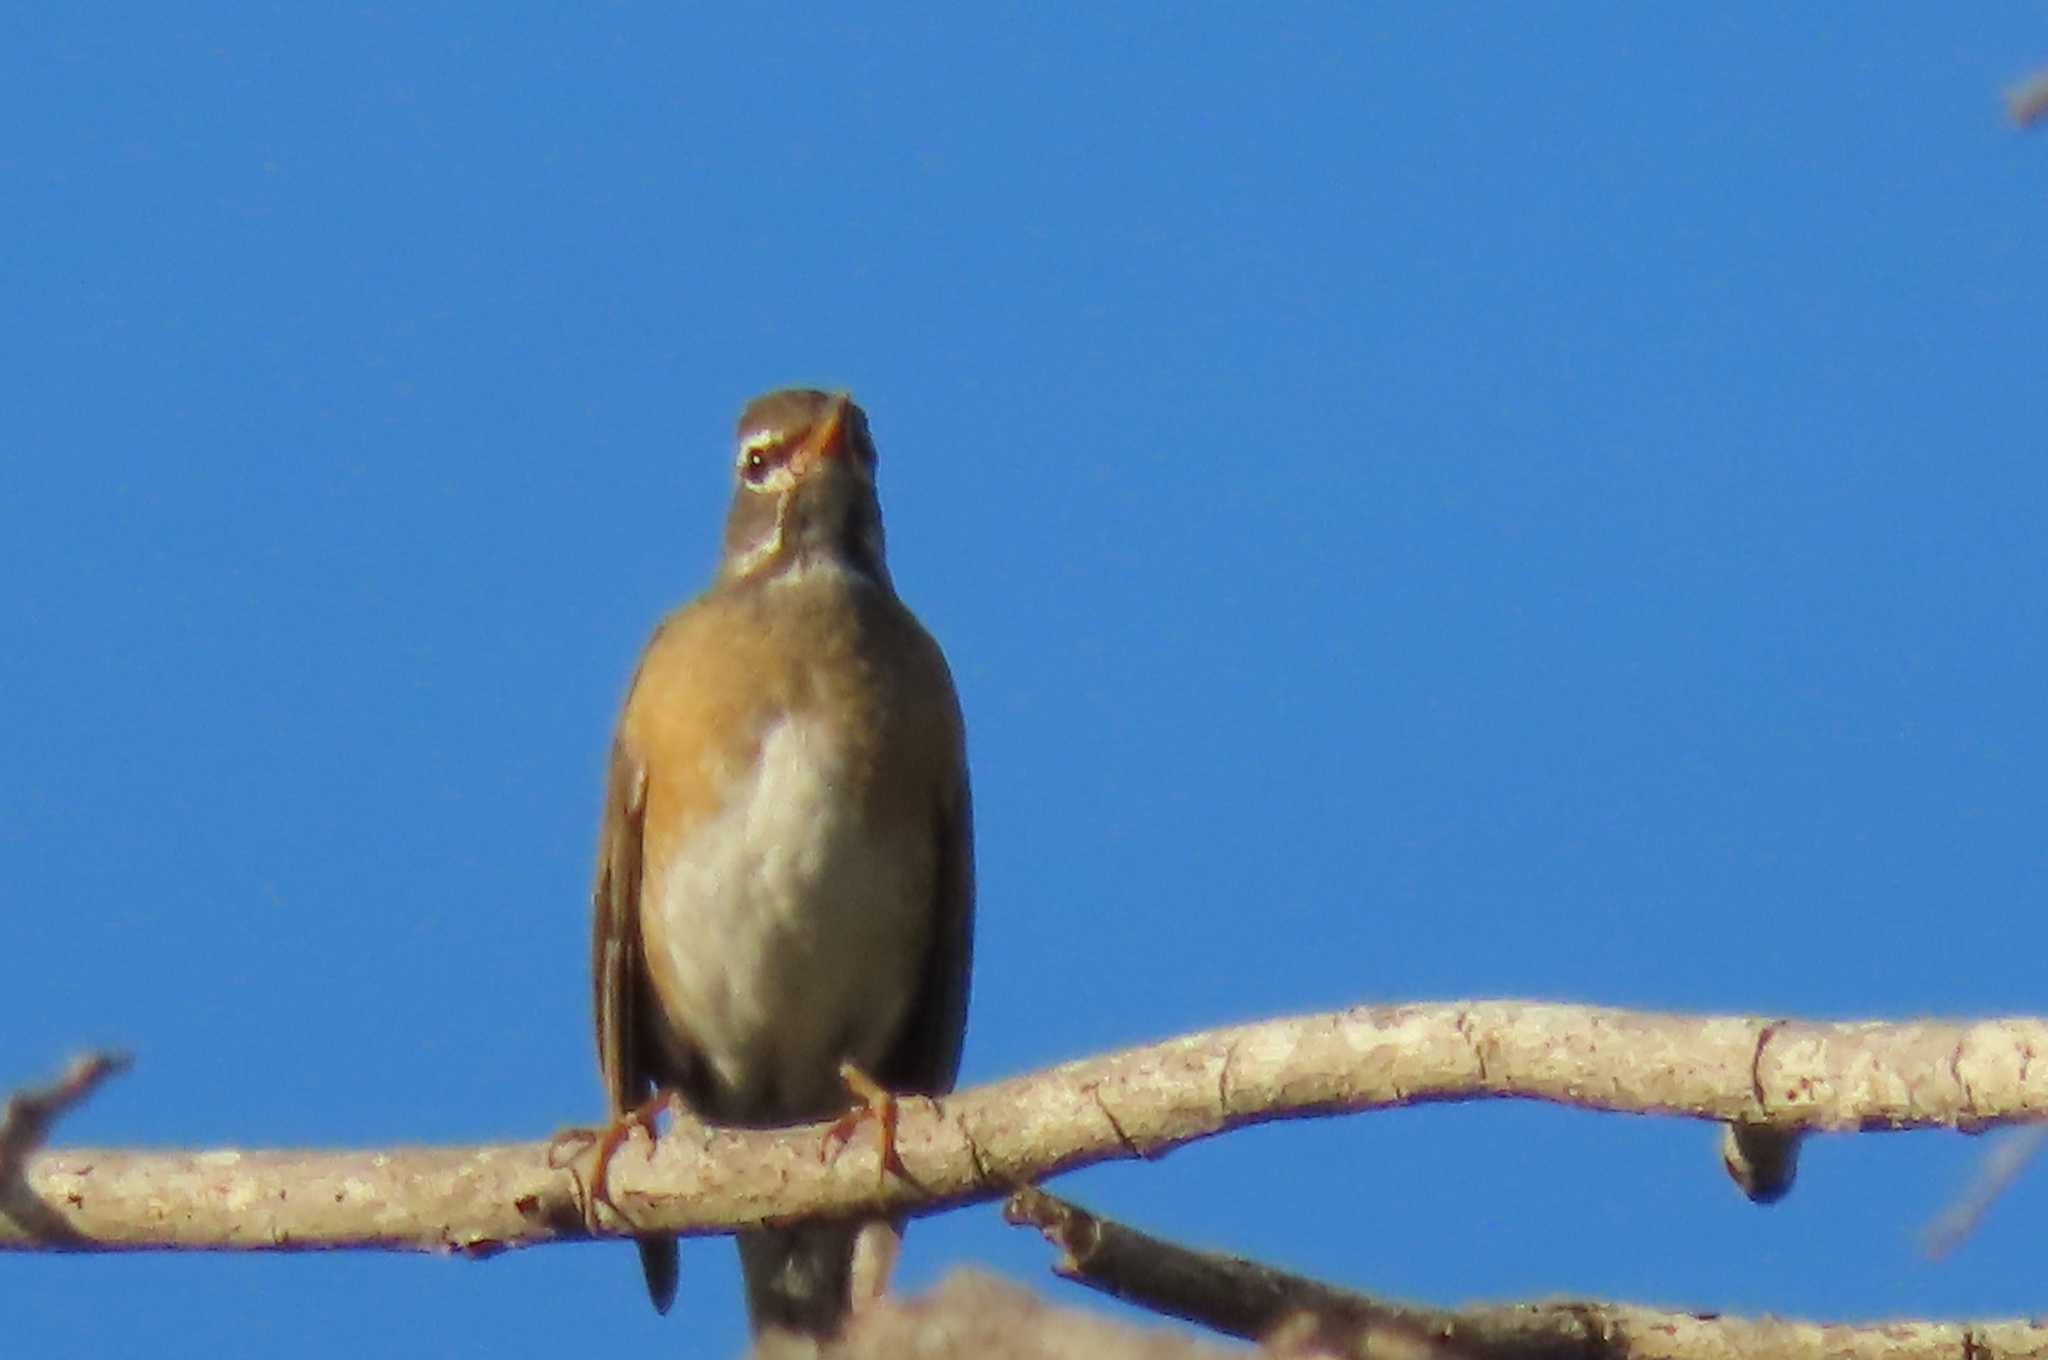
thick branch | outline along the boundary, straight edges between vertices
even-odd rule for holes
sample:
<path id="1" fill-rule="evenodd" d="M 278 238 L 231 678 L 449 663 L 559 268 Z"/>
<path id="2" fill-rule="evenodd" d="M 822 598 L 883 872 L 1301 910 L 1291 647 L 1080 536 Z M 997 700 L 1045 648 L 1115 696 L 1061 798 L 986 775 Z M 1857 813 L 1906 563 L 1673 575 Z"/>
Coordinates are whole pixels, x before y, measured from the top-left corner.
<path id="1" fill-rule="evenodd" d="M 1204 1032 L 957 1093 L 940 1102 L 905 1100 L 897 1147 L 911 1178 L 878 1182 L 872 1143 L 864 1139 L 830 1165 L 819 1160 L 822 1129 L 740 1132 L 681 1122 L 650 1161 L 637 1137 L 611 1165 L 612 1196 L 637 1227 L 691 1234 L 719 1233 L 763 1221 L 887 1208 L 915 1213 L 998 1197 L 1045 1176 L 1097 1162 L 1150 1155 L 1245 1124 L 1437 1101 L 1516 1097 L 1615 1111 L 1687 1116 L 1792 1131 L 1984 1126 L 2048 1117 L 2048 1063 L 2033 1066 L 2035 1051 L 2048 1052 L 2048 1021 L 2018 1018 L 1964 1025 L 1929 1022 L 1841 1024 L 1647 1013 L 1538 1003 L 1487 1002 L 1362 1008 Z M 355 1247 L 483 1252 L 587 1235 L 581 1189 L 587 1176 L 551 1166 L 548 1143 L 465 1148 L 405 1148 L 379 1152 L 56 1150 L 30 1158 L 22 1180 L 0 1185 L 0 1249 L 304 1249 Z M 623 1232 L 628 1225 L 605 1211 L 603 1232 Z"/>

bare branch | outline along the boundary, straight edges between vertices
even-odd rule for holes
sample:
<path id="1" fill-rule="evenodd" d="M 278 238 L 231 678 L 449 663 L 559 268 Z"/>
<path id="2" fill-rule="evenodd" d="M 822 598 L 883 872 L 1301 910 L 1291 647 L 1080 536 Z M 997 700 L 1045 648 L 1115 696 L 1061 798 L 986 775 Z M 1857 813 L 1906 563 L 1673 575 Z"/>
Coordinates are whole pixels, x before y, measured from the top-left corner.
<path id="1" fill-rule="evenodd" d="M 1940 1127 L 1967 1129 L 2048 1117 L 2048 1065 L 2031 1059 L 2048 1048 L 2048 1021 L 2015 1017 L 1966 1025 L 1930 1022 L 1825 1024 L 1729 1016 L 1689 1016 L 1509 1001 L 1360 1008 L 1204 1032 L 930 1100 L 905 1099 L 896 1148 L 908 1174 L 879 1186 L 867 1140 L 829 1164 L 819 1157 L 824 1128 L 748 1132 L 680 1122 L 651 1158 L 637 1135 L 611 1164 L 611 1195 L 635 1227 L 691 1234 L 721 1233 L 765 1221 L 877 1211 L 920 1213 L 998 1197 L 1048 1175 L 1103 1161 L 1149 1155 L 1251 1123 L 1455 1100 L 1523 1097 L 1595 1109 L 1733 1121 L 1782 1133 Z M 0 1201 L 0 1249 L 129 1250 L 159 1248 L 265 1250 L 361 1247 L 482 1253 L 589 1235 L 582 1192 L 588 1169 L 551 1165 L 548 1143 L 352 1152 L 55 1150 L 31 1158 L 18 1194 Z M 629 1225 L 604 1210 L 598 1233 L 624 1233 Z"/>
<path id="2" fill-rule="evenodd" d="M 1006 1218 L 1038 1228 L 1061 1252 L 1055 1271 L 1119 1299 L 1268 1345 L 1284 1354 L 1460 1356 L 1505 1360 L 1745 1360 L 1820 1360 L 1824 1357 L 1972 1357 L 2037 1356 L 2048 1352 L 2048 1325 L 2017 1320 L 1975 1324 L 1890 1323 L 1867 1326 L 1827 1326 L 1778 1318 L 1753 1319 L 1661 1311 L 1596 1301 L 1551 1300 L 1538 1303 L 1443 1309 L 1383 1300 L 1238 1258 L 1191 1250 L 1121 1225 L 1040 1191 L 1025 1189 L 1005 1203 Z"/>
<path id="3" fill-rule="evenodd" d="M 1404 1327 L 1420 1336 L 1397 1307 L 1238 1257 L 1191 1250 L 1094 1214 L 1071 1202 L 1027 1186 L 1004 1202 L 1004 1218 L 1011 1223 L 1035 1227 L 1061 1252 L 1053 1267 L 1057 1274 L 1125 1302 L 1251 1340 L 1263 1339 L 1304 1313 L 1324 1321 L 1340 1321 L 1352 1331 L 1374 1324 Z"/>
<path id="4" fill-rule="evenodd" d="M 125 1070 L 132 1061 L 126 1054 L 101 1050 L 76 1057 L 56 1081 L 46 1086 L 19 1091 L 10 1096 L 0 1114 L 0 1186 L 13 1179 L 30 1154 L 43 1144 L 56 1120 L 90 1095 L 103 1081 Z"/>

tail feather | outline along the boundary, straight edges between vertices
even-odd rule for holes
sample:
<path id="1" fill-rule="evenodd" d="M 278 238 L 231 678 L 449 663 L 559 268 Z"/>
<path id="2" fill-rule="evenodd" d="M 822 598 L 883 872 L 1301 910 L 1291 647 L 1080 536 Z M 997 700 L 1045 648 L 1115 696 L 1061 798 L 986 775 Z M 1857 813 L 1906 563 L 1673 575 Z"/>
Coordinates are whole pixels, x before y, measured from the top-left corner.
<path id="1" fill-rule="evenodd" d="M 677 1238 L 671 1237 L 641 1237 L 637 1243 L 647 1288 L 654 1307 L 658 1313 L 665 1314 L 673 1303 L 678 1287 L 679 1271 Z"/>
<path id="2" fill-rule="evenodd" d="M 785 1229 L 759 1229 L 737 1234 L 751 1326 L 756 1334 L 778 1329 L 816 1337 L 832 1337 L 842 1330 L 850 1313 L 885 1291 L 901 1232 L 900 1225 L 884 1219 L 850 1223 L 814 1225 Z"/>

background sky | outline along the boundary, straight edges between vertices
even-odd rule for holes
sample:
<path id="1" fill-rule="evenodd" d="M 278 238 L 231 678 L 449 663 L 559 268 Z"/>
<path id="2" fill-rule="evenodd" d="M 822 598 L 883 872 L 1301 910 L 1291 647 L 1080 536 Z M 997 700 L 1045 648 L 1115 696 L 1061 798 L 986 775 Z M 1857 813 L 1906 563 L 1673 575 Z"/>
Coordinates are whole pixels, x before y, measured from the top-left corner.
<path id="1" fill-rule="evenodd" d="M 1999 91 L 2048 59 L 2048 9 L 1900 7 L 1853 22 L 1766 6 L 1445 10 L 1434 7 L 1026 7 L 967 15 L 877 3 L 853 15 L 674 4 L 314 7 L 195 4 L 149 8 L 15 4 L 0 14 L 0 954 L 0 1088 L 47 1076 L 87 1044 L 131 1047 L 138 1065 L 59 1129 L 64 1143 L 295 1146 L 536 1139 L 601 1111 L 588 1018 L 587 901 L 604 745 L 637 650 L 659 615 L 706 580 L 727 495 L 729 424 L 750 394 L 790 382 L 851 387 L 873 417 L 897 584 L 950 652 L 969 720 L 980 848 L 980 939 L 964 1079 L 990 1079 L 1196 1028 L 1362 1001 L 1501 996 L 1841 1018 L 2048 1012 L 2044 501 L 2048 496 L 2048 140 L 2002 122 Z M 1169 1236 L 1440 1304 L 1560 1293 L 1838 1318 L 2039 1314 L 2043 1168 L 1950 1260 L 1918 1255 L 1916 1232 L 1967 1185 L 1986 1142 L 1936 1134 L 1829 1139 L 1810 1147 L 1795 1195 L 1770 1211 L 1739 1199 L 1701 1125 L 1494 1104 L 1284 1125 L 1056 1183 L 1089 1205 Z M 728 1242 L 687 1247 L 676 1312 L 656 1318 L 624 1245 L 538 1249 L 479 1263 L 406 1256 L 0 1258 L 0 1314 L 20 1355 L 347 1356 L 735 1349 L 744 1331 Z M 901 1282 L 976 1264 L 1083 1303 L 991 1206 L 918 1225 Z"/>

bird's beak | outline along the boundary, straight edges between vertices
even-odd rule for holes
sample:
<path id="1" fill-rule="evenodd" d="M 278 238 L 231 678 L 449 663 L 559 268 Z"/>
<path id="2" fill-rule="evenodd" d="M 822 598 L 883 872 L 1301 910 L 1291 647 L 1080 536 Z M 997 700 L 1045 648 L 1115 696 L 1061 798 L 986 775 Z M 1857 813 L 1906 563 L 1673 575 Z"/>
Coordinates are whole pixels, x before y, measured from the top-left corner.
<path id="1" fill-rule="evenodd" d="M 791 463 L 796 466 L 807 466 L 817 460 L 842 456 L 845 448 L 844 429 L 845 414 L 851 403 L 849 394 L 842 391 L 833 395 L 824 415 L 813 428 Z"/>

